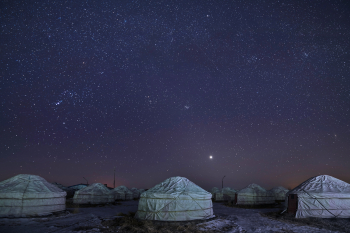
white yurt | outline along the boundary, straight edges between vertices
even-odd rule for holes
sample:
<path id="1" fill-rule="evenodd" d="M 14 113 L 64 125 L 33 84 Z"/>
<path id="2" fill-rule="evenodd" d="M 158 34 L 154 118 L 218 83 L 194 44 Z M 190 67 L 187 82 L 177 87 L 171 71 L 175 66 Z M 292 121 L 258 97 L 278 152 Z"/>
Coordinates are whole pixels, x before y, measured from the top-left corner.
<path id="1" fill-rule="evenodd" d="M 71 189 L 75 191 L 82 189 L 88 186 L 88 184 L 76 184 L 78 185 L 73 185 L 66 188 Z"/>
<path id="2" fill-rule="evenodd" d="M 125 200 L 132 200 L 133 198 L 133 193 L 125 186 L 119 186 L 117 187 L 113 190 L 120 191 L 124 192 L 125 196 Z"/>
<path id="3" fill-rule="evenodd" d="M 125 192 L 119 189 L 114 189 L 110 190 L 110 191 L 113 196 L 115 201 L 118 200 L 125 200 Z"/>
<path id="4" fill-rule="evenodd" d="M 140 195 L 147 190 L 144 189 L 139 189 Z"/>
<path id="5" fill-rule="evenodd" d="M 66 192 L 54 185 L 48 182 L 43 178 L 39 176 L 26 174 L 20 174 L 16 176 L 0 182 L 0 217 L 26 217 L 46 215 L 55 212 L 65 210 Z"/>
<path id="6" fill-rule="evenodd" d="M 220 192 L 220 189 L 216 187 L 213 187 L 209 192 L 213 195 L 218 192 Z"/>
<path id="7" fill-rule="evenodd" d="M 224 201 L 228 201 L 235 200 L 235 194 L 238 192 L 234 189 L 229 187 L 226 187 L 222 189 L 221 192 L 223 196 Z"/>
<path id="8" fill-rule="evenodd" d="M 211 198 L 212 194 L 206 191 L 184 177 L 171 177 L 161 183 L 141 194 L 141 197 L 139 201 L 138 210 L 136 213 L 135 218 L 146 220 L 171 221 L 184 221 L 206 219 L 214 217 L 213 212 L 213 207 Z"/>
<path id="9" fill-rule="evenodd" d="M 73 203 L 76 204 L 103 204 L 111 202 L 114 202 L 114 196 L 110 191 L 104 184 L 98 183 L 94 183 L 86 187 L 75 192 L 73 199 Z"/>
<path id="10" fill-rule="evenodd" d="M 278 187 L 275 187 L 270 190 L 269 191 L 273 193 L 275 197 L 275 201 L 283 201 L 285 200 L 285 196 L 286 194 L 289 190 L 281 186 L 276 186 Z"/>
<path id="11" fill-rule="evenodd" d="M 286 200 L 285 202 L 286 208 L 289 208 L 293 201 L 295 201 L 296 207 L 296 218 L 316 217 L 321 218 L 350 218 L 350 184 L 328 175 L 321 175 L 319 176 L 313 177 L 307 180 L 286 194 Z"/>
<path id="12" fill-rule="evenodd" d="M 215 202 L 216 201 L 228 201 L 233 200 L 235 199 L 235 195 L 237 191 L 229 187 L 226 187 L 213 194 Z"/>
<path id="13" fill-rule="evenodd" d="M 56 182 L 52 182 L 51 184 L 52 184 L 63 190 L 64 190 L 68 187 L 66 187 L 61 184 Z"/>
<path id="14" fill-rule="evenodd" d="M 135 199 L 139 199 L 140 197 L 140 191 L 136 188 L 131 188 L 130 190 L 133 194 L 133 198 Z"/>
<path id="15" fill-rule="evenodd" d="M 275 197 L 273 193 L 269 191 L 265 190 L 265 189 L 258 185 L 253 183 L 249 185 L 245 188 L 237 192 L 237 197 L 236 204 L 239 205 L 260 205 L 271 204 L 275 203 Z"/>

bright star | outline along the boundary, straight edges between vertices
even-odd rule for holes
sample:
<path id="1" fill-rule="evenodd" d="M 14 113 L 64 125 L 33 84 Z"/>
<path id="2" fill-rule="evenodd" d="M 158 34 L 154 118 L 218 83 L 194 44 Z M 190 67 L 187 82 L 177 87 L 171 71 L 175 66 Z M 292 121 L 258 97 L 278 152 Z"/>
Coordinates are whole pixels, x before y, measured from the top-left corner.
<path id="1" fill-rule="evenodd" d="M 214 157 L 210 155 L 209 158 L 212 159 Z"/>

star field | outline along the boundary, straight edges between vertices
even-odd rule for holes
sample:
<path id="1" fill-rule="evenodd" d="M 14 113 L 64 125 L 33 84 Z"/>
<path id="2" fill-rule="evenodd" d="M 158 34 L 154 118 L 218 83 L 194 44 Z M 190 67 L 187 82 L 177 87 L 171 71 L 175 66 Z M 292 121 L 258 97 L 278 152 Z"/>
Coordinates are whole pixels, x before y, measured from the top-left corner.
<path id="1" fill-rule="evenodd" d="M 225 185 L 239 189 L 253 182 L 268 188 L 279 185 L 291 188 L 310 177 L 326 173 L 350 183 L 350 76 L 350 6 L 348 1 L 337 0 L 313 1 L 142 1 L 138 0 L 112 1 L 2 1 L 0 9 L 1 40 L 0 49 L 1 106 L 0 181 L 21 173 L 37 174 L 52 182 L 56 181 L 66 185 L 85 183 L 84 176 L 90 183 L 99 182 L 113 186 L 113 169 L 116 168 L 116 184 L 147 189 L 171 176 L 184 176 L 206 189 L 216 186 L 221 187 L 221 179 L 226 174 Z"/>

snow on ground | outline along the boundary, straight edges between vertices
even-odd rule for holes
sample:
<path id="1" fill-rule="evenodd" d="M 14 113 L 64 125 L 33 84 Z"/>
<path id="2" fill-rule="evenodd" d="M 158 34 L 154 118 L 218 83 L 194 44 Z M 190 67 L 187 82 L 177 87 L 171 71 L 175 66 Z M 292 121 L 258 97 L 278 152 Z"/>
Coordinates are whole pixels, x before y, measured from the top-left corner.
<path id="1" fill-rule="evenodd" d="M 102 220 L 115 218 L 117 213 L 137 212 L 138 201 L 126 201 L 119 205 L 112 205 L 101 207 L 97 207 L 69 209 L 72 212 L 56 216 L 38 218 L 0 218 L 0 233 L 22 233 L 45 232 L 49 233 L 64 232 L 99 232 L 102 227 L 101 222 Z M 247 209 L 227 207 L 220 203 L 213 203 L 214 213 L 217 217 L 213 220 L 203 223 L 197 225 L 203 230 L 215 230 L 230 233 L 255 233 L 262 232 L 267 233 L 271 232 L 280 233 L 284 232 L 305 233 L 329 233 L 333 231 L 323 230 L 306 226 L 302 226 L 281 222 L 264 217 L 258 213 L 265 212 L 277 211 L 277 209 Z"/>

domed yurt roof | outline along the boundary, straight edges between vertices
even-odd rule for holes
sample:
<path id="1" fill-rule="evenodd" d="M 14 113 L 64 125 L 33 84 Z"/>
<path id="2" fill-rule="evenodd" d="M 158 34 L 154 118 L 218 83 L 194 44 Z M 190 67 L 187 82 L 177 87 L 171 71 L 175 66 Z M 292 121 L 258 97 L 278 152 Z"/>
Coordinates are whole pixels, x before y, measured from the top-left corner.
<path id="1" fill-rule="evenodd" d="M 140 198 L 140 191 L 136 188 L 131 188 L 130 190 L 133 194 L 133 198 L 137 198 L 136 199 Z"/>
<path id="2" fill-rule="evenodd" d="M 123 186 L 119 186 L 113 189 L 116 191 L 121 191 L 125 193 L 125 200 L 132 200 L 133 198 L 133 194 L 127 187 L 122 185 Z"/>
<path id="3" fill-rule="evenodd" d="M 54 185 L 48 182 L 43 178 L 36 175 L 24 174 L 21 174 L 0 182 L 0 217 L 14 216 L 15 217 L 23 217 L 47 215 L 53 212 L 61 211 L 65 209 L 66 192 Z"/>
<path id="4" fill-rule="evenodd" d="M 80 204 L 102 204 L 115 201 L 114 200 L 114 196 L 111 192 L 104 184 L 98 183 L 94 183 L 86 187 L 75 192 L 73 199 L 73 203 Z"/>
<path id="5" fill-rule="evenodd" d="M 286 194 L 289 190 L 281 186 L 279 186 L 272 188 L 270 191 L 274 194 L 275 198 L 275 200 L 279 201 L 283 201 L 285 200 L 285 196 Z"/>
<path id="6" fill-rule="evenodd" d="M 249 185 L 245 188 L 237 192 L 237 204 L 240 205 L 257 205 L 268 204 L 272 204 L 275 202 L 275 198 L 273 193 L 269 191 L 266 191 L 265 189 L 258 185 L 253 183 Z"/>
<path id="7" fill-rule="evenodd" d="M 210 191 L 211 194 L 216 194 L 214 193 L 220 192 L 220 189 L 216 187 L 213 187 Z"/>
<path id="8" fill-rule="evenodd" d="M 206 219 L 214 217 L 211 199 L 212 195 L 186 178 L 182 177 L 171 177 L 143 193 L 141 195 L 137 212 L 135 217 L 139 219 L 149 220 L 170 221 L 185 221 L 202 219 Z"/>
<path id="9" fill-rule="evenodd" d="M 285 203 L 287 209 L 288 205 L 288 199 L 290 194 L 297 194 L 298 207 L 296 214 L 296 218 L 316 217 L 321 218 L 350 218 L 350 184 L 331 176 L 327 175 L 319 175 L 311 178 L 305 181 L 290 191 L 286 193 L 286 201 Z"/>

